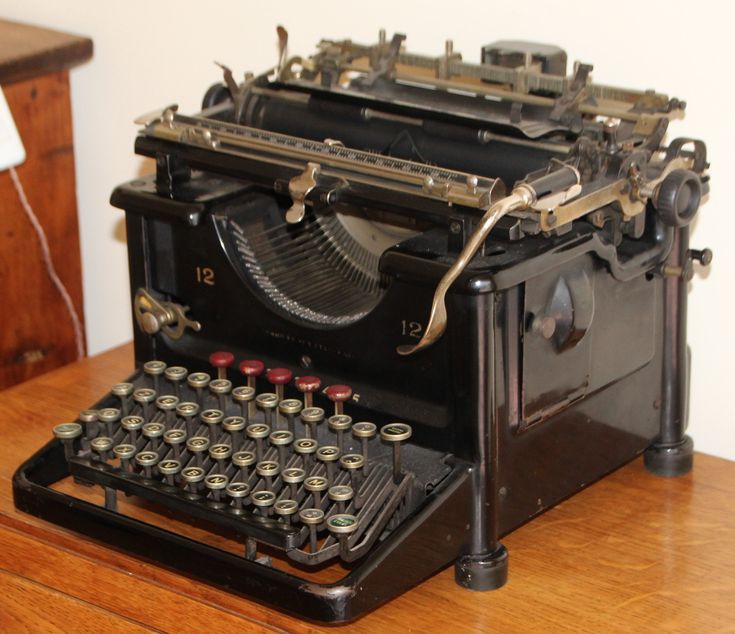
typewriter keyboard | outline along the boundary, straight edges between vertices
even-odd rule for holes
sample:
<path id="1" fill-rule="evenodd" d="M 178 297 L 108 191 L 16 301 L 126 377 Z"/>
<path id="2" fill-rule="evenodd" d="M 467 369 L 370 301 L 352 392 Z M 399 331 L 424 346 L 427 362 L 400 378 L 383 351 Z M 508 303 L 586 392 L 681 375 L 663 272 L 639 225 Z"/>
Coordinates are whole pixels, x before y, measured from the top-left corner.
<path id="1" fill-rule="evenodd" d="M 433 488 L 451 472 L 451 456 L 411 444 L 412 428 L 401 421 L 378 425 L 370 421 L 353 421 L 348 411 L 353 391 L 346 385 L 322 386 L 319 377 L 296 376 L 286 368 L 267 368 L 260 360 L 244 360 L 235 368 L 232 354 L 220 351 L 210 356 L 212 372 L 188 372 L 185 368 L 151 360 L 126 382 L 116 384 L 95 409 L 82 411 L 76 421 L 55 426 L 54 435 L 63 444 L 70 471 L 79 482 L 97 484 L 104 488 L 106 508 L 117 511 L 117 491 L 163 505 L 169 509 L 232 530 L 244 544 L 244 556 L 255 560 L 260 544 L 284 551 L 290 559 L 305 565 L 319 565 L 331 560 L 354 561 L 363 555 L 419 506 Z M 314 405 L 315 396 L 325 408 Z"/>

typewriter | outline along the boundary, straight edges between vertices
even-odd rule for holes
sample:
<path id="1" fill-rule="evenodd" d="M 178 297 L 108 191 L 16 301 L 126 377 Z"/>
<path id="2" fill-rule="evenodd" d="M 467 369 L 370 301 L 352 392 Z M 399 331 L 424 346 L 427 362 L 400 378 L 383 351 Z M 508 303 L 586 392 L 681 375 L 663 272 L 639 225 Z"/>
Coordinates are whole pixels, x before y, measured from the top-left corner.
<path id="1" fill-rule="evenodd" d="M 696 138 L 665 140 L 669 121 L 682 115 L 686 103 L 652 91 L 641 92 L 592 83 L 590 65 L 577 63 L 568 75 L 566 53 L 554 46 L 508 40 L 483 47 L 480 64 L 465 62 L 449 41 L 438 58 L 408 53 L 401 34 L 368 45 L 323 39 L 312 57 L 289 56 L 286 31 L 279 27 L 279 58 L 274 69 L 239 80 L 223 65 L 224 80 L 206 91 L 201 112 L 187 116 L 172 105 L 140 118 L 135 153 L 155 159 L 156 173 L 117 187 L 110 201 L 126 215 L 136 370 L 73 421 L 58 421 L 47 445 L 20 467 L 14 480 L 18 508 L 185 574 L 308 619 L 330 622 L 353 620 L 452 563 L 458 585 L 475 591 L 499 588 L 507 579 L 508 555 L 500 540 L 505 534 L 640 454 L 652 472 L 673 477 L 692 468 L 692 443 L 687 428 L 688 353 L 686 343 L 687 286 L 695 260 L 707 266 L 713 254 L 689 248 L 689 228 L 708 189 L 706 146 Z"/>

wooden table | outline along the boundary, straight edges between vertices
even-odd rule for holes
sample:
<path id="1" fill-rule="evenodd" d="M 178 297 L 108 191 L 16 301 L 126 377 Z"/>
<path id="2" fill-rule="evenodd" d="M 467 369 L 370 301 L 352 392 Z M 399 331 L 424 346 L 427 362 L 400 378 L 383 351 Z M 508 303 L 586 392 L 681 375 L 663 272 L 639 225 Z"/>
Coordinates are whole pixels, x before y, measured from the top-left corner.
<path id="1" fill-rule="evenodd" d="M 332 630 L 363 632 L 405 631 L 526 632 L 735 632 L 735 463 L 698 454 L 693 474 L 677 479 L 659 479 L 645 472 L 640 458 L 504 538 L 510 553 L 510 581 L 502 590 L 488 593 L 465 592 L 456 586 L 449 568 L 364 618 L 344 627 L 326 627 L 305 623 L 122 554 L 14 510 L 10 480 L 17 465 L 50 438 L 52 424 L 72 419 L 133 369 L 132 349 L 129 345 L 52 372 L 3 392 L 0 401 L 0 479 L 0 631 L 121 631 L 271 631 L 308 632 Z"/>

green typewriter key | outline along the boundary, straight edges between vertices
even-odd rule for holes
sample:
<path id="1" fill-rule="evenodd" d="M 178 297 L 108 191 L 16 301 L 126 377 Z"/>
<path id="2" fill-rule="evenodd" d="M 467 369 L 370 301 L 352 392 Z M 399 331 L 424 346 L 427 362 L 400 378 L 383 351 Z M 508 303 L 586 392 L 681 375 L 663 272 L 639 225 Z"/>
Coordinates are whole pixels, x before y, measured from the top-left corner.
<path id="1" fill-rule="evenodd" d="M 175 477 L 181 470 L 182 465 L 179 460 L 166 459 L 158 463 L 158 470 L 165 478 L 166 483 L 170 486 L 175 486 Z"/>
<path id="2" fill-rule="evenodd" d="M 324 512 L 319 508 L 307 508 L 301 510 L 299 513 L 299 520 L 305 525 L 309 527 L 310 535 L 310 552 L 314 554 L 317 550 L 317 528 L 324 520 Z"/>
<path id="3" fill-rule="evenodd" d="M 181 452 L 181 446 L 186 440 L 186 432 L 181 429 L 170 429 L 163 433 L 163 441 L 172 448 L 173 456 L 174 460 L 180 460 Z"/>
<path id="4" fill-rule="evenodd" d="M 118 383 L 112 386 L 111 393 L 119 398 L 120 402 L 120 409 L 123 416 L 129 415 L 129 398 L 132 394 L 134 390 L 133 384 L 126 382 L 121 383 Z"/>
<path id="5" fill-rule="evenodd" d="M 74 455 L 74 440 L 82 435 L 82 426 L 78 423 L 65 423 L 54 426 L 53 430 L 54 436 L 62 442 L 64 449 L 65 458 L 68 460 Z"/>
<path id="6" fill-rule="evenodd" d="M 412 434 L 412 430 L 409 425 L 402 423 L 392 423 L 382 427 L 380 431 L 381 439 L 393 445 L 393 475 L 394 483 L 397 484 L 400 482 L 402 474 L 401 469 L 401 452 L 400 454 L 401 443 L 410 438 Z"/>
<path id="7" fill-rule="evenodd" d="M 239 451 L 232 455 L 232 461 L 235 466 L 239 467 L 240 471 L 239 479 L 244 482 L 247 482 L 249 478 L 249 470 L 248 468 L 256 462 L 256 455 L 250 451 Z"/>
<path id="8" fill-rule="evenodd" d="M 143 367 L 144 373 L 149 377 L 152 383 L 153 390 L 158 393 L 160 390 L 160 376 L 164 374 L 167 366 L 163 361 L 152 360 L 144 363 Z"/>
<path id="9" fill-rule="evenodd" d="M 341 553 L 343 557 L 347 554 L 348 547 L 347 540 L 359 527 L 359 521 L 354 515 L 341 513 L 333 515 L 327 519 L 327 529 L 339 540 Z"/>

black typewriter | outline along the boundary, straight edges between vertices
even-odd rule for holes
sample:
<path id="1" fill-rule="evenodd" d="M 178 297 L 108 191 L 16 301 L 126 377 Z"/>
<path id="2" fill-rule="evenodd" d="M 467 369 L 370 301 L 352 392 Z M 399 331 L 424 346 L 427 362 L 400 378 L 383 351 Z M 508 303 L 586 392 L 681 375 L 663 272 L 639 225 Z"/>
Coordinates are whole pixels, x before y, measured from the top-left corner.
<path id="1" fill-rule="evenodd" d="M 693 464 L 687 428 L 686 288 L 695 260 L 708 265 L 712 252 L 689 249 L 689 227 L 709 186 L 705 144 L 685 137 L 665 142 L 669 121 L 683 114 L 685 103 L 652 91 L 639 92 L 592 83 L 590 65 L 577 63 L 568 76 L 566 53 L 555 46 L 505 41 L 483 47 L 481 64 L 465 62 L 449 42 L 438 58 L 407 53 L 400 34 L 370 46 L 325 39 L 310 58 L 288 56 L 286 31 L 278 29 L 280 53 L 276 68 L 240 81 L 223 65 L 224 81 L 207 90 L 200 114 L 184 115 L 174 105 L 141 118 L 134 151 L 155 160 L 156 173 L 117 187 L 111 204 L 125 210 L 137 370 L 74 421 L 59 421 L 50 442 L 18 469 L 14 482 L 17 507 L 159 564 L 308 619 L 337 622 L 356 618 L 452 563 L 458 584 L 473 591 L 499 588 L 507 578 L 508 557 L 501 536 L 640 454 L 651 471 L 668 476 L 686 473 Z"/>

